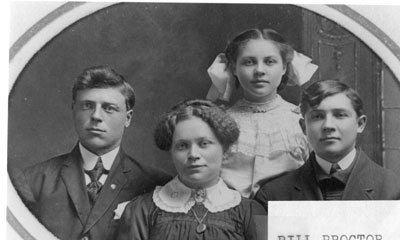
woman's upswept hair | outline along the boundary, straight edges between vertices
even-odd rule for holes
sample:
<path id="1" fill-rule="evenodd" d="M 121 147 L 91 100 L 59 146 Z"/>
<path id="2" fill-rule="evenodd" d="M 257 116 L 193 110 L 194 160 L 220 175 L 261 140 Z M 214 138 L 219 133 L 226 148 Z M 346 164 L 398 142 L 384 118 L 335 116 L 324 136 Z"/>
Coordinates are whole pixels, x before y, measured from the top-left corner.
<path id="1" fill-rule="evenodd" d="M 176 126 L 179 122 L 196 117 L 201 119 L 208 124 L 222 146 L 224 151 L 228 150 L 232 144 L 236 142 L 239 136 L 239 129 L 234 119 L 223 109 L 219 107 L 210 101 L 198 99 L 191 99 L 179 103 L 171 108 L 172 109 L 163 115 L 157 125 L 154 132 L 154 139 L 156 144 L 159 149 L 167 151 L 171 150 L 173 136 Z"/>

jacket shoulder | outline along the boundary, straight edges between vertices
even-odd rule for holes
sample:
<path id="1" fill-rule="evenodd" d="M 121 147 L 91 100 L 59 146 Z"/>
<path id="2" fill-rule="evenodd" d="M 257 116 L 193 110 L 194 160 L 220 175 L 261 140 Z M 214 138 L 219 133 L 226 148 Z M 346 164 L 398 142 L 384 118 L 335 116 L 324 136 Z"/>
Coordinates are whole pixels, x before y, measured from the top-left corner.
<path id="1" fill-rule="evenodd" d="M 68 158 L 69 154 L 63 154 L 25 168 L 15 168 L 9 169 L 9 173 L 10 179 L 15 189 L 20 196 L 24 203 L 29 207 L 36 202 L 36 198 L 39 191 L 45 181 L 55 183 L 59 176 L 61 167 Z"/>
<path id="2" fill-rule="evenodd" d="M 52 173 L 56 173 L 67 160 L 70 157 L 71 153 L 66 153 L 68 154 L 59 155 L 39 163 L 33 165 L 28 167 L 23 170 L 24 174 L 28 175 L 32 175 L 34 173 L 41 174 Z"/>
<path id="3" fill-rule="evenodd" d="M 124 161 L 131 165 L 138 170 L 143 178 L 147 178 L 148 179 L 156 185 L 163 185 L 170 181 L 174 176 L 173 176 L 165 171 L 162 170 L 154 167 L 150 165 L 137 160 L 123 151 L 122 150 Z M 136 174 L 138 173 L 137 171 Z"/>
<path id="4" fill-rule="evenodd" d="M 272 189 L 276 188 L 280 188 L 282 186 L 287 186 L 290 184 L 292 184 L 298 181 L 299 169 L 297 169 L 292 171 L 286 172 L 278 176 L 267 182 L 263 185 L 263 187 Z"/>
<path id="5" fill-rule="evenodd" d="M 372 198 L 375 199 L 389 200 L 393 199 L 400 200 L 400 176 L 399 176 L 391 170 L 383 167 L 379 165 L 370 159 L 362 150 L 359 154 L 359 162 L 353 170 L 354 171 L 352 178 L 360 181 L 363 185 L 375 189 L 372 193 Z"/>
<path id="6" fill-rule="evenodd" d="M 278 200 L 282 197 L 278 197 L 281 196 L 286 195 L 288 191 L 292 191 L 291 190 L 295 184 L 296 183 L 300 181 L 300 174 L 302 166 L 300 168 L 292 171 L 286 172 L 263 184 L 257 193 L 255 198 L 259 198 L 264 199 L 263 201 L 274 200 Z"/>
<path id="7" fill-rule="evenodd" d="M 400 177 L 396 173 L 389 169 L 387 169 L 379 165 L 375 162 L 371 160 L 368 156 L 365 155 L 364 158 L 365 163 L 369 168 L 371 172 L 371 173 L 377 181 L 379 179 L 391 184 L 396 185 L 400 187 Z"/>

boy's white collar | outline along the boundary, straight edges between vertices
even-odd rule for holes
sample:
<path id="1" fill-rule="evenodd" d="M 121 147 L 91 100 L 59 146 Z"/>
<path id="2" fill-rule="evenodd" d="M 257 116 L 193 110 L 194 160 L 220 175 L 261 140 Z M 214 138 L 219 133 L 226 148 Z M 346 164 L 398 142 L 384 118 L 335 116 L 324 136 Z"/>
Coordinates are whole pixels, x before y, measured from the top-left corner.
<path id="1" fill-rule="evenodd" d="M 156 206 L 165 211 L 177 213 L 177 212 L 186 213 L 190 210 L 195 203 L 192 193 L 193 189 L 187 187 L 180 181 L 178 177 L 176 177 L 164 186 L 157 186 L 153 194 L 153 200 Z M 219 179 L 218 184 L 206 189 L 206 198 L 203 204 L 212 213 L 224 211 L 240 204 L 241 200 L 241 196 L 239 192 L 229 189 L 222 179 Z"/>
<path id="2" fill-rule="evenodd" d="M 337 162 L 340 167 L 341 170 L 344 170 L 348 168 L 354 160 L 356 155 L 356 150 L 355 148 L 351 151 L 344 157 L 339 161 Z M 316 160 L 319 165 L 326 174 L 329 174 L 332 164 L 328 161 L 320 157 L 316 154 L 315 153 L 316 159 Z"/>

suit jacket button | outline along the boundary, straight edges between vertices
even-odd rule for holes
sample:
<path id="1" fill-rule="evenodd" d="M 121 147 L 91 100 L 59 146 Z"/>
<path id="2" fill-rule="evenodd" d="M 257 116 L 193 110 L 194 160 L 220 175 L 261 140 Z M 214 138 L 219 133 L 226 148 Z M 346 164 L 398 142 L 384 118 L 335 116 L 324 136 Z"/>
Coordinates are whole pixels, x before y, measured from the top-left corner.
<path id="1" fill-rule="evenodd" d="M 112 190 L 113 188 L 113 191 L 116 187 L 116 185 L 115 184 L 111 184 L 110 186 Z"/>
<path id="2" fill-rule="evenodd" d="M 88 240 L 90 239 L 86 236 L 85 236 L 80 240 Z"/>

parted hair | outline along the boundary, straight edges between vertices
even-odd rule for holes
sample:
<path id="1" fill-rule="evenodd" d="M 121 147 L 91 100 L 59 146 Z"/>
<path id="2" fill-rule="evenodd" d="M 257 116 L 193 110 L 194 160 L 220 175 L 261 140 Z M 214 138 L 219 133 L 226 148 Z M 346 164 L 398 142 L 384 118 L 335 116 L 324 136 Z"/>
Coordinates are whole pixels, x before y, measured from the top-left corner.
<path id="1" fill-rule="evenodd" d="M 292 67 L 290 64 L 293 58 L 294 54 L 294 50 L 292 46 L 276 31 L 272 29 L 265 29 L 261 30 L 257 29 L 250 29 L 242 32 L 238 35 L 230 42 L 228 44 L 225 50 L 225 55 L 227 59 L 229 68 L 232 70 L 236 64 L 237 58 L 240 52 L 247 42 L 251 40 L 261 39 L 273 41 L 279 49 L 283 64 L 286 68 L 286 71 L 282 78 L 281 82 L 277 89 L 279 91 L 283 89 L 287 84 L 289 80 L 294 80 L 296 76 Z"/>
<path id="2" fill-rule="evenodd" d="M 133 108 L 135 104 L 135 94 L 133 89 L 129 83 L 125 79 L 122 75 L 118 73 L 110 67 L 102 66 L 97 66 L 89 68 L 83 70 L 81 74 L 75 79 L 72 91 L 72 97 L 74 102 L 76 100 L 77 92 L 81 90 L 91 89 L 98 88 L 113 88 L 118 89 L 125 98 L 126 109 L 129 110 Z"/>
<path id="3" fill-rule="evenodd" d="M 210 101 L 198 99 L 192 99 L 183 101 L 172 107 L 170 111 L 166 112 L 161 118 L 156 127 L 154 133 L 154 139 L 156 144 L 159 149 L 167 151 L 171 150 L 173 136 L 176 125 L 180 122 L 195 117 L 202 119 L 206 123 L 207 123 L 222 146 L 224 151 L 228 150 L 237 140 L 240 132 L 236 122 L 227 112 Z"/>
<path id="4" fill-rule="evenodd" d="M 363 104 L 362 100 L 358 93 L 352 88 L 343 82 L 336 80 L 322 80 L 312 84 L 302 92 L 300 105 L 300 109 L 303 116 L 304 117 L 309 108 L 314 108 L 318 106 L 325 98 L 338 94 L 343 93 L 349 98 L 354 109 L 358 117 L 364 115 Z"/>

